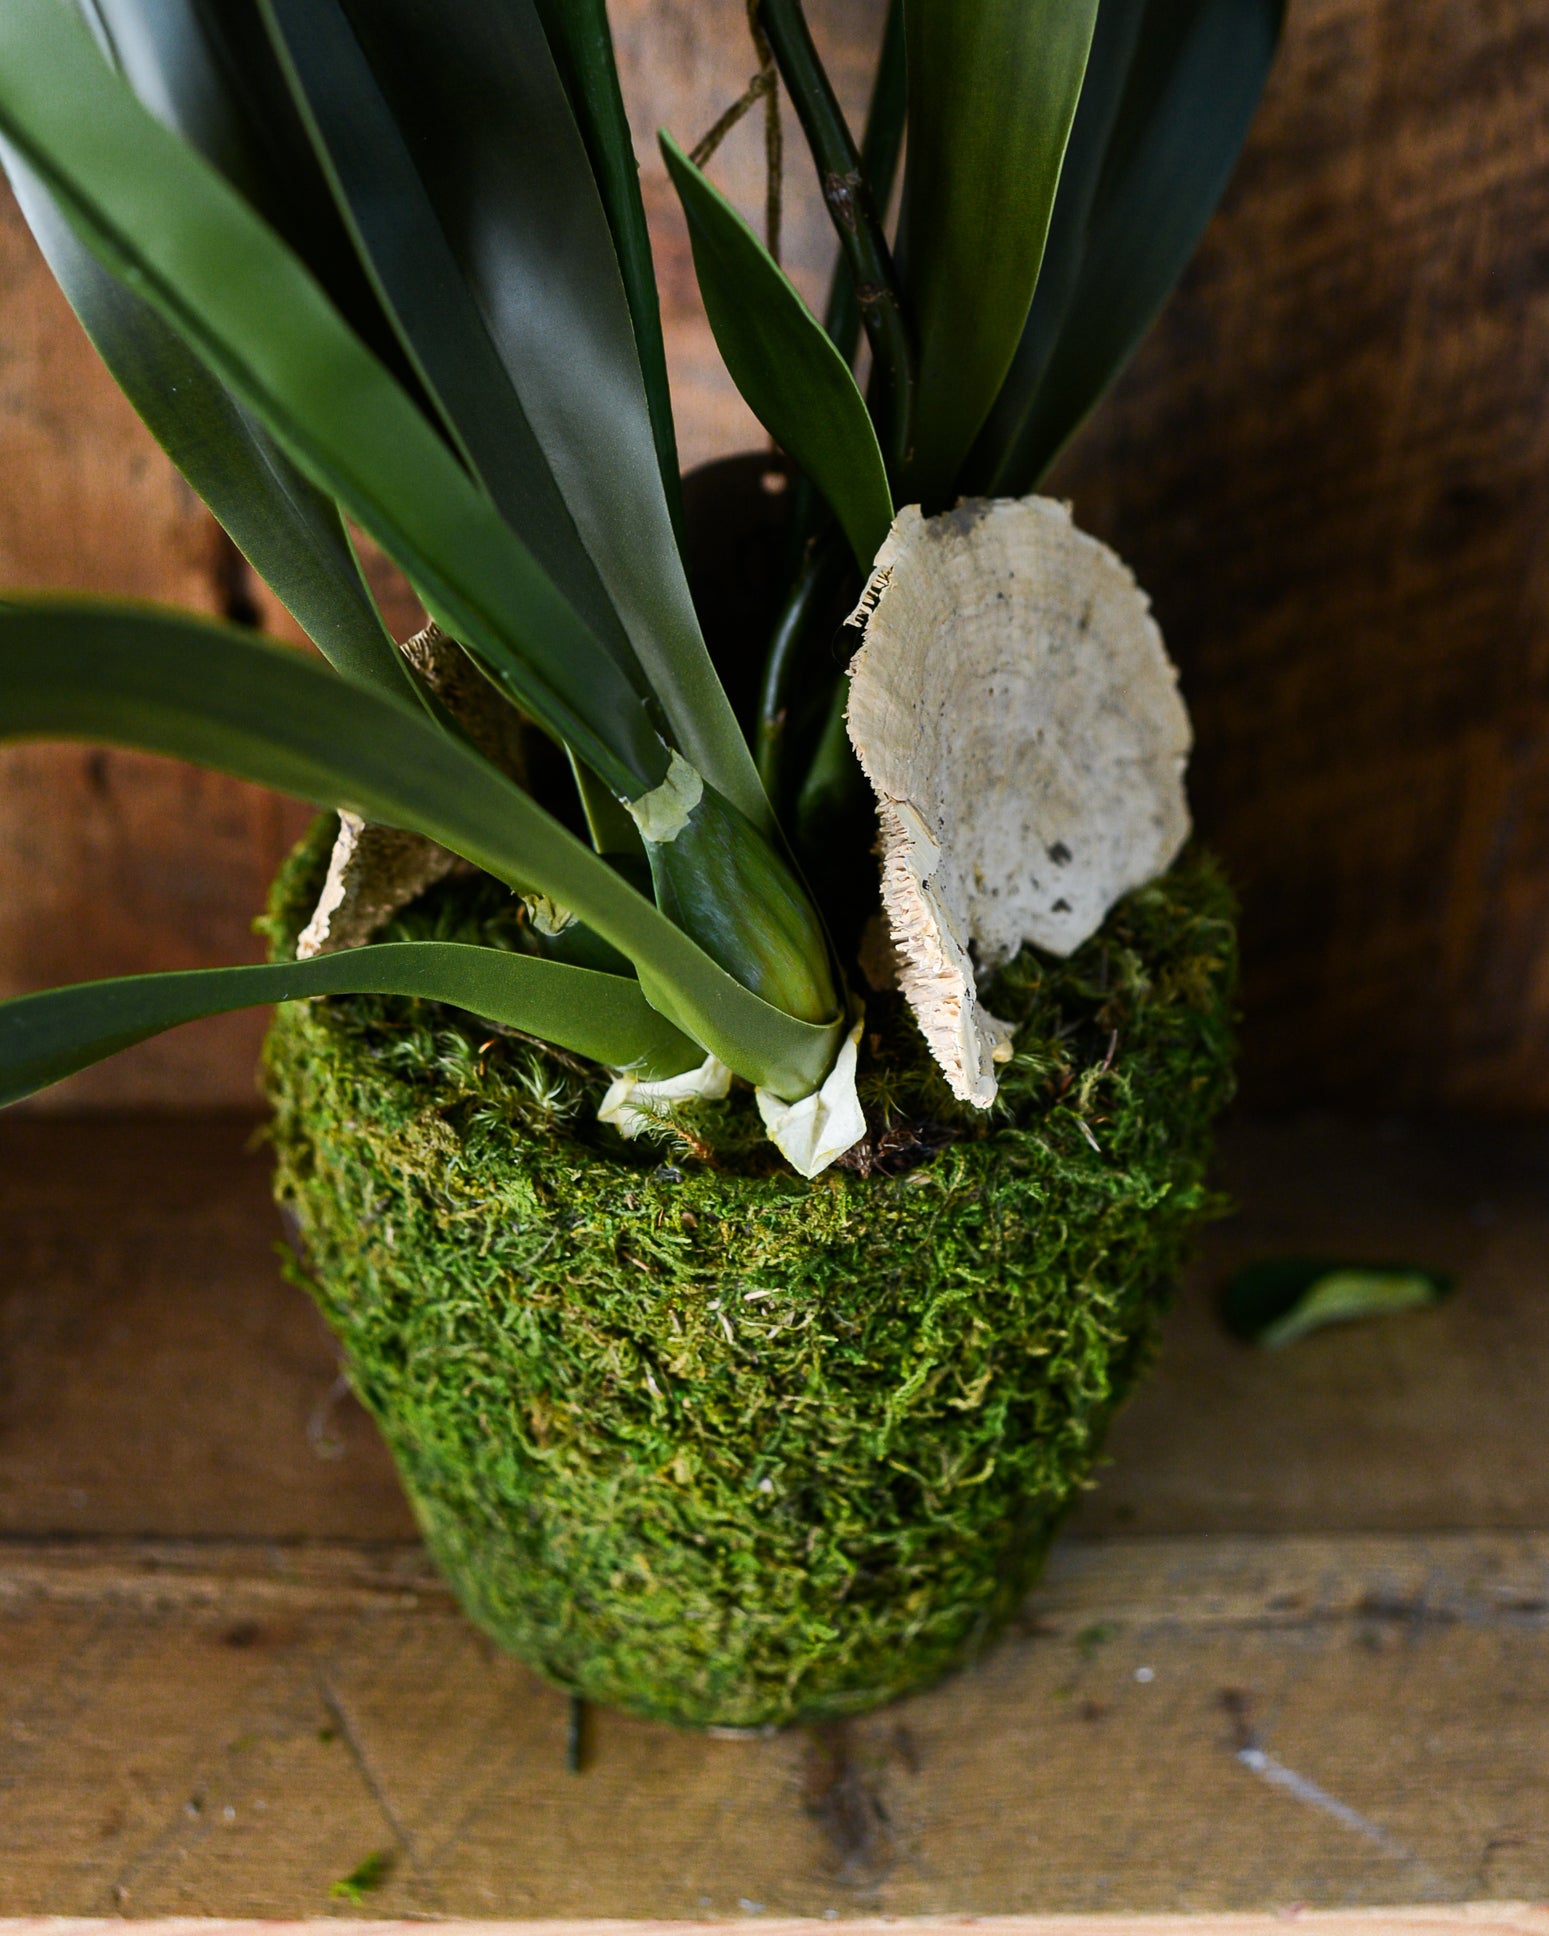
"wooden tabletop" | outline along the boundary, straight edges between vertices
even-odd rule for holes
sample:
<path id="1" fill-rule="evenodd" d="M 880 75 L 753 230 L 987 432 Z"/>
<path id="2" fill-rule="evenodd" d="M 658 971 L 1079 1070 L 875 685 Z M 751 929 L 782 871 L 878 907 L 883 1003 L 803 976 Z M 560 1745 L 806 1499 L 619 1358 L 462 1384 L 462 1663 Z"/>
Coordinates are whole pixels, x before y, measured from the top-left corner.
<path id="1" fill-rule="evenodd" d="M 473 1632 L 426 1564 L 380 1444 L 337 1380 L 337 1353 L 307 1303 L 279 1279 L 263 1164 L 246 1121 L 9 1119 L 0 1136 L 0 1914 L 757 1920 L 1285 1910 L 1500 1900 L 1490 1927 L 1529 1927 L 1520 1903 L 1549 1893 L 1549 1135 L 1454 1126 L 1235 1123 L 1224 1137 L 1222 1175 L 1243 1213 L 1215 1230 L 1172 1323 L 1162 1369 L 1121 1420 L 1102 1485 L 1077 1517 L 1015 1631 L 975 1669 L 931 1693 L 849 1725 L 751 1739 L 706 1737 L 593 1711 L 571 1772 L 569 1704 Z M 1214 1317 L 1213 1291 L 1238 1259 L 1307 1251 L 1455 1269 L 1460 1293 L 1436 1310 L 1315 1336 L 1277 1356 L 1235 1345 Z"/>

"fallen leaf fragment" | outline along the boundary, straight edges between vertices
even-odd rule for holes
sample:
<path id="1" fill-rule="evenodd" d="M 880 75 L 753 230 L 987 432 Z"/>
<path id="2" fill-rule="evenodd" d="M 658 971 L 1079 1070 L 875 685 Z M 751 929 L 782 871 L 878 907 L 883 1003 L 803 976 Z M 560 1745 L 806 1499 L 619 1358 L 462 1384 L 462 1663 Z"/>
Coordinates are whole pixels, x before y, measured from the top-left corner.
<path id="1" fill-rule="evenodd" d="M 1454 1280 L 1445 1274 L 1403 1264 L 1352 1264 L 1292 1257 L 1264 1260 L 1244 1266 L 1232 1277 L 1223 1297 L 1222 1314 L 1229 1331 L 1267 1349 L 1280 1349 L 1325 1326 L 1426 1308 L 1443 1300 L 1454 1289 Z"/>
<path id="2" fill-rule="evenodd" d="M 1032 496 L 1021 500 L 968 500 L 937 518 L 908 507 L 895 521 L 853 620 L 865 635 L 851 666 L 847 723 L 852 744 L 877 797 L 882 853 L 882 898 L 904 993 L 956 1096 L 987 1108 L 997 1092 L 996 1063 L 1008 1058 L 1010 1030 L 979 1001 L 977 977 L 1009 960 L 1025 942 L 1067 955 L 1095 932 L 1115 900 L 1166 870 L 1190 828 L 1182 780 L 1192 736 L 1176 678 L 1145 595 L 1115 553 L 1073 525 L 1067 506 Z"/>

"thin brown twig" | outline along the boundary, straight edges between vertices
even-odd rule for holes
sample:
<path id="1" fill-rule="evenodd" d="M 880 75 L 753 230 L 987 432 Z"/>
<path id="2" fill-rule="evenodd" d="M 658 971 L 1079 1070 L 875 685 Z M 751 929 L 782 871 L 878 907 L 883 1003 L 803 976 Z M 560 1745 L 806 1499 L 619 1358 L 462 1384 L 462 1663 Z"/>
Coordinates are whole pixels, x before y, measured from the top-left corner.
<path id="1" fill-rule="evenodd" d="M 724 112 L 690 152 L 689 158 L 696 167 L 704 167 L 725 138 L 755 104 L 773 89 L 775 82 L 773 74 L 762 71 L 752 79 L 742 95 Z"/>
<path id="2" fill-rule="evenodd" d="M 766 165 L 765 244 L 776 263 L 780 261 L 783 200 L 783 136 L 779 98 L 779 77 L 774 52 L 758 18 L 759 0 L 747 0 L 748 23 L 759 63 L 759 71 L 734 103 L 723 113 L 689 153 L 690 162 L 702 169 L 734 128 L 760 99 L 765 102 L 765 157 Z"/>

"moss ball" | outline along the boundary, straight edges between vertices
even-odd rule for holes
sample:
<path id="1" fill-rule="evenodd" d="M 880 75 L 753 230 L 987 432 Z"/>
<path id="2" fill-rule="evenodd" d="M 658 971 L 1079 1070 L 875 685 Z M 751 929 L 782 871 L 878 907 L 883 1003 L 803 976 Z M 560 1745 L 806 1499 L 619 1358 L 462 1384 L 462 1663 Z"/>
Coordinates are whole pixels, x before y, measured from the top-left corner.
<path id="1" fill-rule="evenodd" d="M 779 1165 L 746 1093 L 682 1110 L 654 1141 L 625 1144 L 594 1120 L 605 1077 L 584 1064 L 430 1003 L 371 996 L 286 1005 L 266 1047 L 279 1198 L 295 1219 L 308 1287 L 344 1346 L 354 1386 L 390 1445 L 430 1547 L 475 1622 L 555 1683 L 586 1698 L 681 1723 L 753 1726 L 854 1714 L 936 1680 L 993 1637 L 1026 1593 L 1061 1515 L 1090 1479 L 1112 1411 L 1146 1361 L 1195 1224 L 1213 1205 L 1203 1182 L 1211 1119 L 1229 1094 L 1235 942 L 1231 898 L 1210 860 L 1191 854 L 1163 880 L 1126 898 L 1091 942 L 1066 961 L 1028 950 L 998 977 L 988 1002 L 1018 1027 L 1015 1056 L 988 1117 L 955 1104 L 896 997 L 870 997 L 861 1090 L 873 1135 L 851 1162 L 807 1183 Z M 445 882 L 399 918 L 390 933 L 523 943 L 517 903 L 483 878 Z M 266 927 L 282 955 L 314 902 L 333 827 L 321 821 L 279 877 Z"/>

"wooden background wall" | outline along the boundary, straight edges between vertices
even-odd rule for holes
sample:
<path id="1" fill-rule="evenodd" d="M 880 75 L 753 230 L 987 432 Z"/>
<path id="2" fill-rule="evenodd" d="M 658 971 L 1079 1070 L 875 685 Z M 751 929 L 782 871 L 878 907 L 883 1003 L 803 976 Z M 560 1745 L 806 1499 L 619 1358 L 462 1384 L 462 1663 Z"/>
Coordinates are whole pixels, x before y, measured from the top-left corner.
<path id="1" fill-rule="evenodd" d="M 1549 9 L 1532 0 L 1292 0 L 1287 43 L 1228 202 L 1164 322 L 1055 481 L 1085 523 L 1118 545 L 1149 589 L 1183 672 L 1199 735 L 1192 787 L 1200 825 L 1227 858 L 1246 898 L 1246 1089 L 1254 1102 L 1549 1109 L 1549 224 Z M 248 920 L 301 812 L 251 789 L 146 758 L 71 748 L 0 750 L 0 994 L 98 973 L 251 959 Z M 0 214 L 0 584 L 118 591 L 218 611 L 260 598 L 240 563 L 103 378 L 8 203 Z M 649 136 L 657 121 L 692 140 L 747 79 L 739 8 L 694 0 L 615 0 L 614 15 L 657 237 L 685 463 L 752 446 L 758 433 L 720 370 L 694 291 L 686 244 Z M 258 1019 L 237 1016 L 194 1026 L 75 1079 L 45 1106 L 250 1107 Z M 813 21 L 851 103 L 862 95 L 879 10 L 875 0 L 812 0 Z M 799 282 L 816 295 L 829 251 L 821 215 L 804 194 L 790 212 L 787 254 Z M 760 195 L 758 135 L 749 127 L 723 149 L 718 175 L 749 209 Z M 793 188 L 805 185 L 805 160 L 786 116 Z"/>

